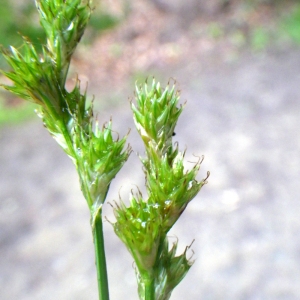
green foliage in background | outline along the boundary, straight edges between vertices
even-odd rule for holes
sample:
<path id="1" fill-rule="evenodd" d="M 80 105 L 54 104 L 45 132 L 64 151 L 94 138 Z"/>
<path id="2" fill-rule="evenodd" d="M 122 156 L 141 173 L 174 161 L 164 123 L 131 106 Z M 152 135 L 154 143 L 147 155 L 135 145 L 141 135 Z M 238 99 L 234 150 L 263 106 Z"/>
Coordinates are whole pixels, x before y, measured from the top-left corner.
<path id="1" fill-rule="evenodd" d="M 34 116 L 35 116 L 34 110 L 36 107 L 34 104 L 30 103 L 24 103 L 16 105 L 6 105 L 6 101 L 2 98 L 1 97 L 4 93 L 0 93 L 0 127 L 7 125 L 15 125 L 23 122 L 30 119 Z"/>
<path id="2" fill-rule="evenodd" d="M 289 38 L 289 39 L 297 44 L 300 44 L 300 4 L 296 4 L 292 9 L 290 13 L 284 17 L 283 18 L 280 25 L 281 33 L 282 38 L 286 39 Z"/>
<path id="3" fill-rule="evenodd" d="M 259 9 L 255 6 L 260 3 L 266 4 L 273 5 L 274 13 L 276 16 L 276 18 L 273 25 L 269 24 L 269 26 L 258 26 L 251 28 L 251 32 L 250 36 L 251 46 L 254 51 L 260 51 L 265 49 L 269 46 L 288 42 L 290 44 L 300 44 L 300 5 L 299 1 L 285 1 L 279 0 L 275 1 L 273 0 L 267 1 L 257 1 L 252 3 L 254 9 Z"/>
<path id="4" fill-rule="evenodd" d="M 269 32 L 265 29 L 261 27 L 256 27 L 258 28 L 253 29 L 251 33 L 251 46 L 254 51 L 260 51 L 265 49 L 268 45 L 270 41 L 270 32 Z"/>
<path id="5" fill-rule="evenodd" d="M 36 45 L 38 49 L 41 49 L 41 45 L 40 41 L 42 41 L 46 38 L 44 32 L 38 23 L 38 19 L 36 17 L 36 11 L 34 1 L 29 1 L 25 3 L 18 5 L 14 4 L 9 0 L 1 0 L 0 11 L 1 20 L 0 23 L 0 44 L 6 47 L 13 45 L 17 47 L 22 46 L 22 39 L 21 35 L 29 37 L 32 43 Z M 0 67 L 3 69 L 5 61 L 1 55 L 0 60 Z"/>

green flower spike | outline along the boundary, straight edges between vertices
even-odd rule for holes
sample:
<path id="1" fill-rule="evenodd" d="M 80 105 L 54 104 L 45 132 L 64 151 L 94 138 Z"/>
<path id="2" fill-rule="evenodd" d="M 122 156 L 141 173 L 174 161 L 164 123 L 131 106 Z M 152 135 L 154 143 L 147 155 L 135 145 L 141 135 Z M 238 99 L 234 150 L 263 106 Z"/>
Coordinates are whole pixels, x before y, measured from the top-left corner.
<path id="1" fill-rule="evenodd" d="M 137 268 L 141 274 L 146 274 L 152 270 L 156 261 L 156 257 L 162 236 L 163 233 L 161 229 L 162 223 L 160 214 L 156 207 L 150 205 L 142 199 L 142 195 L 140 193 L 134 196 L 132 193 L 131 203 L 130 207 L 127 208 L 123 202 L 122 202 L 114 208 L 114 212 L 117 222 L 113 224 L 115 232 L 119 237 L 123 241 L 134 258 Z"/>
<path id="2" fill-rule="evenodd" d="M 155 300 L 168 300 L 170 297 L 173 290 L 180 282 L 185 276 L 191 267 L 194 262 L 191 258 L 187 259 L 187 251 L 191 246 L 187 246 L 184 252 L 180 255 L 176 256 L 177 246 L 177 242 L 174 242 L 170 250 L 169 247 L 169 243 L 167 237 L 163 243 L 161 254 L 157 261 L 158 263 L 156 267 L 155 282 L 154 284 L 155 288 Z M 143 299 L 141 296 L 144 295 L 143 284 L 139 284 L 139 295 Z"/>
<path id="3" fill-rule="evenodd" d="M 140 193 L 137 197 L 132 197 L 130 206 L 126 207 L 122 202 L 114 208 L 116 221 L 113 225 L 116 233 L 124 243 L 135 260 L 136 266 L 139 296 L 141 300 L 165 300 L 169 299 L 172 291 L 183 278 L 193 263 L 186 256 L 186 250 L 182 255 L 176 256 L 177 242 L 169 249 L 167 234 L 189 203 L 197 194 L 205 183 L 209 175 L 199 182 L 196 177 L 203 159 L 202 157 L 189 172 L 184 170 L 184 153 L 179 152 L 177 144 L 173 145 L 172 139 L 176 123 L 182 111 L 182 106 L 178 107 L 179 95 L 174 86 L 163 89 L 153 80 L 150 90 L 147 84 L 142 88 L 136 88 L 137 105 L 131 103 L 136 127 L 144 143 L 146 151 L 146 158 L 142 158 L 146 180 L 146 185 L 149 197 L 147 200 L 143 200 Z"/>
<path id="4" fill-rule="evenodd" d="M 65 83 L 66 78 L 71 58 L 75 50 L 77 45 L 80 41 L 90 17 L 92 10 L 91 6 L 92 0 L 36 0 L 36 5 L 40 15 L 40 22 L 45 31 L 47 38 L 47 44 L 46 49 L 50 58 L 57 66 L 56 70 L 59 75 L 59 80 L 62 85 Z"/>
<path id="5" fill-rule="evenodd" d="M 30 41 L 24 38 L 24 43 L 20 51 L 11 46 L 10 50 L 2 49 L 2 53 L 13 71 L 2 73 L 13 82 L 13 86 L 3 85 L 4 88 L 26 100 L 36 103 L 40 106 L 39 115 L 43 118 L 44 124 L 62 147 L 73 160 L 76 160 L 76 153 L 74 152 L 72 142 L 70 138 L 70 123 L 72 123 L 74 111 L 80 112 L 85 119 L 86 124 L 90 123 L 91 111 L 85 111 L 86 103 L 86 95 L 80 95 L 78 80 L 72 93 L 68 93 L 65 88 L 65 83 L 71 57 L 83 34 L 91 13 L 90 1 L 74 0 L 45 0 L 43 1 L 35 1 L 40 15 L 40 21 L 46 33 L 47 38 L 47 42 L 43 49 L 42 55 L 39 55 Z"/>
<path id="6" fill-rule="evenodd" d="M 24 37 L 24 43 L 20 51 L 11 46 L 9 50 L 1 49 L 6 60 L 13 71 L 3 73 L 12 81 L 13 85 L 3 85 L 4 88 L 26 100 L 36 103 L 39 107 L 37 111 L 45 126 L 58 143 L 73 161 L 78 172 L 82 191 L 90 210 L 91 216 L 91 223 L 94 239 L 99 292 L 99 300 L 109 300 L 102 222 L 102 206 L 105 200 L 111 182 L 128 158 L 131 152 L 130 147 L 125 148 L 126 137 L 114 139 L 111 121 L 101 129 L 94 121 L 92 105 L 88 106 L 86 92 L 81 95 L 80 82 L 77 78 L 75 86 L 71 92 L 66 91 L 65 85 L 71 58 L 83 34 L 91 13 L 91 0 L 37 0 L 36 4 L 40 15 L 40 22 L 46 33 L 47 41 L 43 48 L 42 55 L 38 54 L 35 48 L 29 40 Z"/>
<path id="7" fill-rule="evenodd" d="M 175 91 L 175 85 L 170 90 L 169 85 L 166 89 L 162 90 L 159 83 L 156 83 L 154 78 L 150 89 L 149 91 L 147 82 L 145 83 L 144 88 L 136 86 L 136 95 L 137 107 L 131 102 L 131 106 L 133 113 L 136 127 L 144 143 L 146 151 L 148 156 L 151 157 L 151 153 L 148 153 L 150 143 L 152 149 L 160 156 L 166 153 L 168 154 L 168 158 L 171 159 L 176 155 L 177 149 L 173 150 L 172 139 L 177 121 L 184 107 L 177 107 L 179 99 L 179 92 Z"/>
<path id="8" fill-rule="evenodd" d="M 93 217 L 102 206 L 104 202 L 111 182 L 127 160 L 131 152 L 130 145 L 125 149 L 126 138 L 114 140 L 112 134 L 111 121 L 100 130 L 97 123 L 94 132 L 91 124 L 88 133 L 84 132 L 80 132 L 81 128 L 79 127 L 75 129 L 82 134 L 78 137 L 77 133 L 74 135 L 75 141 L 75 147 L 77 148 L 78 166 L 79 171 L 84 179 L 81 183 L 83 191 L 86 187 L 87 193 L 86 197 Z"/>
<path id="9" fill-rule="evenodd" d="M 184 153 L 179 152 L 173 160 L 170 166 L 167 155 L 163 155 L 160 159 L 153 154 L 149 163 L 149 167 L 145 169 L 147 181 L 147 188 L 148 192 L 151 196 L 149 199 L 149 204 L 158 205 L 158 208 L 163 219 L 163 227 L 166 232 L 168 232 L 186 208 L 189 202 L 195 197 L 206 182 L 207 178 L 204 179 L 199 182 L 195 179 L 200 168 L 200 165 L 203 159 L 199 160 L 190 171 L 185 171 L 183 163 Z"/>

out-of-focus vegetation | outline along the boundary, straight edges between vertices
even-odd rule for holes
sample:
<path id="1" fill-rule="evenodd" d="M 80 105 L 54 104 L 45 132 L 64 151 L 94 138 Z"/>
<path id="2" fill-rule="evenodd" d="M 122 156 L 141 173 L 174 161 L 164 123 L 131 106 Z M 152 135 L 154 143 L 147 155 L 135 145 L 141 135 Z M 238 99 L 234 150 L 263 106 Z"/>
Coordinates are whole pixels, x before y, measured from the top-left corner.
<path id="1" fill-rule="evenodd" d="M 183 28 L 192 30 L 197 38 L 209 39 L 210 42 L 217 41 L 227 41 L 227 45 L 237 51 L 246 49 L 257 53 L 264 51 L 268 48 L 292 44 L 300 44 L 300 0 L 212 0 L 208 1 L 204 0 L 191 0 L 187 1 L 177 0 L 146 0 L 150 3 L 158 10 L 166 14 L 175 16 L 179 23 Z"/>
<path id="2" fill-rule="evenodd" d="M 22 44 L 22 36 L 27 36 L 36 46 L 40 45 L 39 40 L 43 40 L 43 32 L 38 24 L 38 20 L 36 14 L 36 10 L 33 1 L 28 2 L 15 6 L 13 2 L 9 0 L 1 0 L 0 11 L 1 20 L 0 25 L 0 44 L 5 47 L 13 44 L 16 48 Z M 3 57 L 1 55 L 0 60 L 0 67 L 2 68 L 5 66 Z"/>
<path id="3" fill-rule="evenodd" d="M 274 12 L 274 18 L 270 24 L 259 24 L 251 28 L 251 46 L 254 51 L 260 51 L 264 49 L 269 46 L 275 46 L 279 44 L 293 44 L 295 45 L 300 44 L 300 1 L 296 0 L 292 1 L 286 0 L 287 1 L 279 0 L 257 0 L 250 4 L 254 8 L 260 3 L 262 3 L 273 7 Z"/>
<path id="4" fill-rule="evenodd" d="M 183 30 L 188 30 L 194 34 L 194 38 L 201 39 L 207 39 L 218 47 L 218 41 L 226 41 L 238 52 L 245 49 L 255 52 L 264 52 L 267 48 L 275 47 L 279 44 L 295 45 L 300 44 L 300 0 L 212 0 L 208 1 L 202 0 L 191 0 L 187 1 L 177 0 L 144 0 L 152 10 L 161 10 L 166 16 L 173 15 Z M 39 48 L 45 37 L 41 29 L 35 7 L 34 0 L 2 0 L 0 8 L 1 21 L 0 26 L 0 44 L 7 48 L 11 44 L 17 48 L 22 45 L 22 36 L 26 36 Z M 121 25 L 124 19 L 130 12 L 132 16 L 137 15 L 132 1 L 126 0 L 112 1 L 106 0 L 94 0 L 95 9 L 81 44 L 87 46 L 97 39 L 101 34 Z M 16 113 L 17 105 L 6 105 L 11 103 L 11 99 L 4 101 L 7 96 L 0 91 L 0 108 L 2 116 L 0 114 L 0 125 L 11 116 L 12 120 L 17 120 Z M 116 43 L 109 50 L 118 58 L 124 49 Z M 3 70 L 7 67 L 2 57 L 0 57 L 0 66 Z M 139 9 L 139 5 L 137 5 L 135 9 Z M 19 109 L 27 109 L 23 107 Z"/>
<path id="5" fill-rule="evenodd" d="M 36 17 L 36 10 L 34 5 L 34 1 L 24 3 L 20 3 L 17 7 L 11 0 L 2 0 L 0 7 L 1 22 L 0 23 L 0 44 L 4 47 L 8 47 L 13 44 L 17 49 L 22 43 L 22 36 L 26 36 L 36 45 L 39 50 L 40 40 L 44 40 L 43 32 L 38 24 L 38 20 Z M 32 104 L 17 102 L 15 100 L 8 97 L 7 93 L 2 90 L 0 92 L 0 126 L 8 124 L 16 124 L 28 119 L 34 115 L 34 108 Z M 7 67 L 2 56 L 0 58 L 0 69 L 6 69 Z"/>
<path id="6" fill-rule="evenodd" d="M 294 42 L 298 44 L 300 44 L 300 4 L 297 0 L 297 2 L 289 14 L 283 17 L 280 25 L 281 29 L 281 35 L 285 36 L 285 37 L 290 39 Z"/>
<path id="7" fill-rule="evenodd" d="M 217 38 L 227 38 L 236 46 L 242 49 L 246 47 L 252 51 L 257 52 L 265 51 L 268 48 L 280 45 L 295 45 L 300 44 L 300 0 L 255 0 L 233 1 L 228 1 L 216 0 L 221 7 L 225 2 L 231 4 L 231 10 L 225 17 L 227 21 L 219 21 L 219 16 L 216 16 L 216 20 L 208 25 L 206 32 L 210 37 Z M 224 12 L 225 8 L 223 5 L 223 9 L 219 10 Z"/>
<path id="8" fill-rule="evenodd" d="M 9 101 L 7 97 L 5 99 L 6 93 L 1 93 L 0 96 L 0 127 L 4 125 L 11 125 L 18 124 L 29 119 L 33 116 L 34 116 L 34 110 L 36 106 L 34 104 L 25 102 L 17 103 L 13 103 L 13 101 Z"/>

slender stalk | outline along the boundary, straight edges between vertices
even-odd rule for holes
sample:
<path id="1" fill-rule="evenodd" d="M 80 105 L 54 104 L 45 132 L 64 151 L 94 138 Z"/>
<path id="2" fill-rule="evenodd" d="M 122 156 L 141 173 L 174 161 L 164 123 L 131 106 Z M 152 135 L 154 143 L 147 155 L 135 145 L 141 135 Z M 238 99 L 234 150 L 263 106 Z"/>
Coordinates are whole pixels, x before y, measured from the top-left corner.
<path id="1" fill-rule="evenodd" d="M 95 251 L 95 255 L 97 274 L 98 286 L 99 300 L 109 300 L 109 296 L 108 281 L 107 274 L 106 261 L 104 244 L 103 227 L 102 216 L 101 209 L 95 218 L 93 232 Z"/>
<path id="2" fill-rule="evenodd" d="M 154 277 L 149 274 L 146 275 L 148 276 L 144 276 L 143 279 L 144 283 L 144 287 L 145 295 L 144 300 L 155 300 L 155 294 Z"/>

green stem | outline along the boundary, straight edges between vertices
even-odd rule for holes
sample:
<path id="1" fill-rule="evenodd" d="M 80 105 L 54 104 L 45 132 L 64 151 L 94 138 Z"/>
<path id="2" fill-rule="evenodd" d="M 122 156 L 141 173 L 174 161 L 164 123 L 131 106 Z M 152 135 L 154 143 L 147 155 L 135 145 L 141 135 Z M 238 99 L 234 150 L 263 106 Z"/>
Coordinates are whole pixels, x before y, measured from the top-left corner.
<path id="1" fill-rule="evenodd" d="M 97 215 L 94 220 L 93 233 L 94 239 L 95 253 L 96 265 L 98 284 L 99 300 L 109 300 L 108 280 L 107 275 L 106 261 L 104 243 L 103 229 L 102 216 L 101 210 L 100 209 Z"/>
<path id="2" fill-rule="evenodd" d="M 154 278 L 150 275 L 148 273 L 148 276 L 144 276 L 143 278 L 144 286 L 145 295 L 144 300 L 155 300 L 155 293 Z"/>

